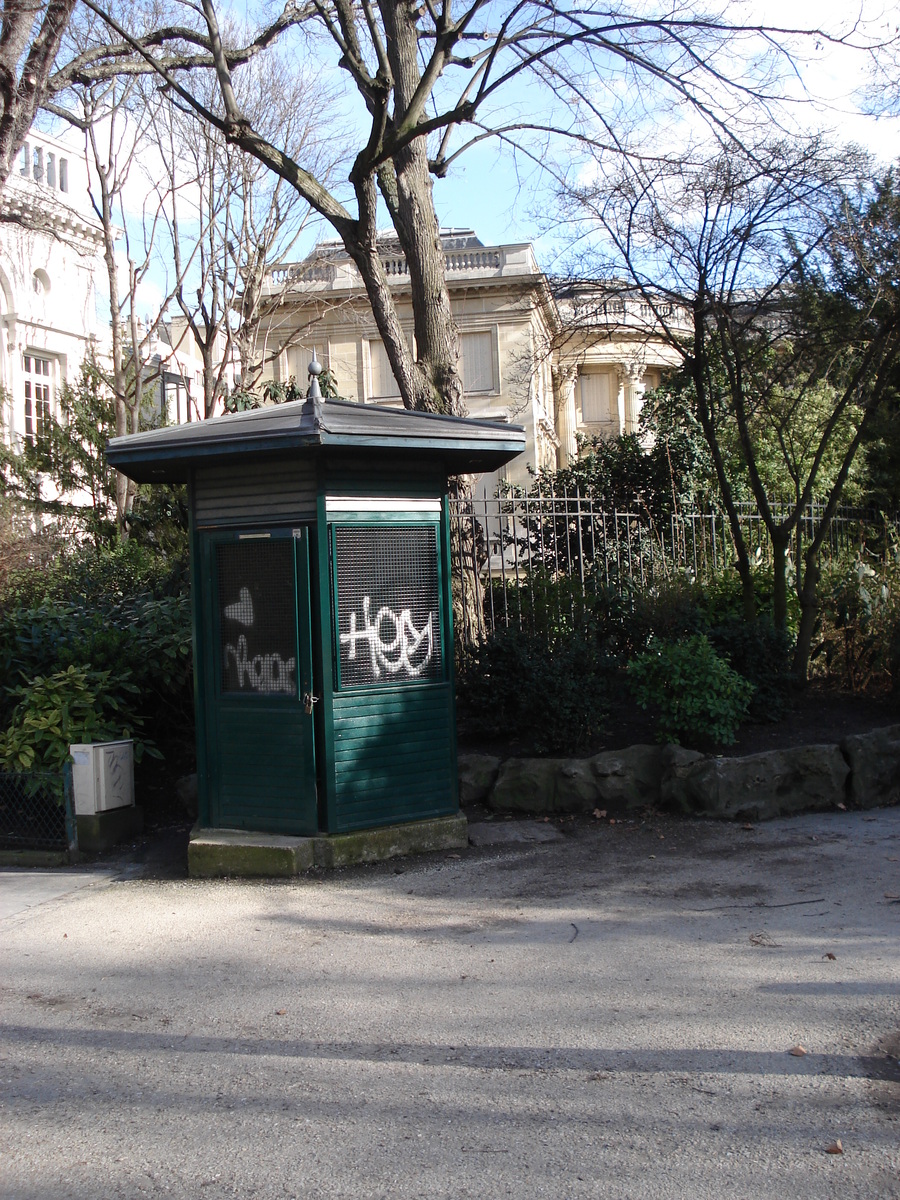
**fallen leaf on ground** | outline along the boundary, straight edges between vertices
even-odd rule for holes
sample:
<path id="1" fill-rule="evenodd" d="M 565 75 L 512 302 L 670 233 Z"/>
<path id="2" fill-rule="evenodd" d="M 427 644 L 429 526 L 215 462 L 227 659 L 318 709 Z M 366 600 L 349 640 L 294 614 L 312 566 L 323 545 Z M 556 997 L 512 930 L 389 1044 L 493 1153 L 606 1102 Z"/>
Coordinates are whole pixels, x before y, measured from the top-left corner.
<path id="1" fill-rule="evenodd" d="M 790 1055 L 798 1057 L 806 1056 L 808 1052 L 801 1044 L 797 1044 L 788 1051 Z"/>
<path id="2" fill-rule="evenodd" d="M 742 830 L 751 831 L 755 830 L 755 826 L 750 823 L 746 823 L 741 826 Z"/>
<path id="3" fill-rule="evenodd" d="M 900 899 L 900 894 L 895 893 L 891 893 L 885 892 L 884 894 L 884 898 L 892 900 Z"/>
<path id="4" fill-rule="evenodd" d="M 823 956 L 823 958 L 832 961 L 836 961 L 836 955 L 832 952 L 826 952 Z"/>
<path id="5" fill-rule="evenodd" d="M 275 1015 L 286 1015 L 287 1011 L 286 1009 L 275 1010 Z"/>
<path id="6" fill-rule="evenodd" d="M 843 803 L 838 803 L 836 806 L 838 810 L 846 811 L 846 805 Z"/>
<path id="7" fill-rule="evenodd" d="M 607 814 L 607 810 L 602 810 L 596 807 L 593 811 L 593 816 L 598 819 L 606 818 Z"/>
<path id="8" fill-rule="evenodd" d="M 649 859 L 655 859 L 656 857 L 655 855 L 651 854 L 650 856 L 649 854 Z"/>
<path id="9" fill-rule="evenodd" d="M 614 825 L 617 823 L 615 818 L 609 818 L 609 823 L 610 825 Z"/>
<path id="10" fill-rule="evenodd" d="M 840 1155 L 844 1153 L 841 1140 L 837 1138 L 833 1143 L 826 1148 L 825 1153 Z"/>

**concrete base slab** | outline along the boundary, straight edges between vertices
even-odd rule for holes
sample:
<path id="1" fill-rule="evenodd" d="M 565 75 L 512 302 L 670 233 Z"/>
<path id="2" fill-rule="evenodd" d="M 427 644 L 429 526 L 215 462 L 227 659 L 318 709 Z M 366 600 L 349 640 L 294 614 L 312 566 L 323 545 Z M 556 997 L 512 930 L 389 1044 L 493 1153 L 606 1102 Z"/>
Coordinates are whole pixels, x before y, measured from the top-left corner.
<path id="1" fill-rule="evenodd" d="M 321 835 L 314 839 L 316 865 L 331 869 L 354 864 L 380 861 L 399 856 L 434 851 L 464 848 L 468 843 L 468 826 L 464 814 L 459 813 L 449 816 L 339 834 Z"/>
<path id="2" fill-rule="evenodd" d="M 468 826 L 463 813 L 450 816 L 345 833 L 304 838 L 235 830 L 194 828 L 188 848 L 188 872 L 194 878 L 235 877 L 278 877 L 295 876 L 315 866 L 331 869 L 355 864 L 377 862 L 397 856 L 466 847 L 468 843 Z"/>
<path id="3" fill-rule="evenodd" d="M 143 810 L 136 806 L 127 806 L 89 815 L 76 815 L 78 851 L 92 853 L 106 851 L 124 840 L 138 836 L 143 832 Z"/>
<path id="4" fill-rule="evenodd" d="M 46 868 L 64 866 L 77 859 L 77 852 L 61 851 L 7 850 L 2 850 L 0 854 L 0 867 Z"/>
<path id="5" fill-rule="evenodd" d="M 530 821 L 488 822 L 472 823 L 468 828 L 469 842 L 474 846 L 525 843 L 544 843 L 561 841 L 565 837 L 557 827 L 548 823 Z"/>
<path id="6" fill-rule="evenodd" d="M 188 873 L 194 878 L 237 877 L 285 877 L 297 875 L 313 866 L 313 839 L 244 831 L 196 828 L 192 833 L 188 848 Z"/>

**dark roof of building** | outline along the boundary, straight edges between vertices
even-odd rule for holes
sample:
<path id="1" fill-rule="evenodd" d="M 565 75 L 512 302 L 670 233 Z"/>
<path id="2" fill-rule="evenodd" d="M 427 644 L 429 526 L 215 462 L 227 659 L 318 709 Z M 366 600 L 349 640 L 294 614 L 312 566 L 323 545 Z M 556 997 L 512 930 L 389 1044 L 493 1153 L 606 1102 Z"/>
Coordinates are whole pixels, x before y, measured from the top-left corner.
<path id="1" fill-rule="evenodd" d="M 308 400 L 281 404 L 237 414 L 114 438 L 107 445 L 107 461 L 137 482 L 185 482 L 192 466 L 227 461 L 241 457 L 295 452 L 313 454 L 322 449 L 409 453 L 421 458 L 424 453 L 444 460 L 449 473 L 476 473 L 495 470 L 526 448 L 523 427 L 500 422 L 445 416 L 338 400 Z"/>

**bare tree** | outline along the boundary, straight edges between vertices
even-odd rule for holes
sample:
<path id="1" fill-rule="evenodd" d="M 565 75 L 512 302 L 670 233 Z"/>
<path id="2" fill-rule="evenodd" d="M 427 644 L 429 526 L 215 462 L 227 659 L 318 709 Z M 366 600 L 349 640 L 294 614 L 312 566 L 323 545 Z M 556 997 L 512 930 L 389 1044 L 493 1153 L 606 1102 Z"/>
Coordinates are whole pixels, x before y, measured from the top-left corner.
<path id="1" fill-rule="evenodd" d="M 89 195 L 102 232 L 110 316 L 110 349 L 109 380 L 115 400 L 115 428 L 117 436 L 138 431 L 146 405 L 148 378 L 147 363 L 150 345 L 162 326 L 172 294 L 165 296 L 153 315 L 140 314 L 138 297 L 142 284 L 153 269 L 158 252 L 164 194 L 148 190 L 137 232 L 126 210 L 125 196 L 147 144 L 147 135 L 159 97 L 143 77 L 112 78 L 104 82 L 72 87 L 66 97 L 67 104 L 53 104 L 53 111 L 83 132 L 89 167 Z M 135 485 L 122 474 L 116 473 L 117 525 L 120 537 L 127 537 L 127 524 L 135 496 Z M 92 32 L 83 28 L 71 31 L 88 42 Z"/>
<path id="2" fill-rule="evenodd" d="M 872 164 L 856 151 L 826 152 L 816 139 L 806 142 L 767 142 L 741 152 L 732 147 L 700 162 L 627 163 L 568 197 L 574 215 L 599 229 L 605 244 L 593 263 L 601 275 L 623 278 L 646 306 L 648 331 L 665 338 L 680 356 L 690 395 L 708 445 L 735 546 L 748 619 L 756 613 L 751 553 L 738 505 L 742 489 L 753 498 L 772 545 L 774 564 L 774 620 L 782 628 L 787 622 L 787 559 L 793 543 L 798 561 L 797 592 L 802 614 L 794 670 L 805 679 L 817 604 L 818 556 L 864 433 L 894 385 L 900 349 L 900 308 L 893 295 L 900 230 L 891 228 L 894 185 L 890 175 L 874 196 L 867 186 Z M 824 509 L 811 541 L 803 546 L 801 517 L 824 490 Z M 779 481 L 787 485 L 774 502 L 766 458 L 777 460 Z"/>
<path id="3" fill-rule="evenodd" d="M 174 294 L 204 365 L 204 415 L 209 417 L 226 392 L 236 357 L 239 363 L 239 387 L 246 392 L 257 385 L 263 366 L 256 344 L 260 322 L 281 300 L 284 289 L 273 293 L 266 287 L 272 266 L 289 255 L 312 213 L 298 192 L 237 147 L 228 144 L 218 129 L 197 119 L 166 99 L 154 123 L 155 141 L 167 174 L 171 201 L 168 208 L 169 230 L 178 285 Z M 276 51 L 250 64 L 238 79 L 243 106 L 260 128 L 276 131 L 293 152 L 317 163 L 324 178 L 336 153 L 327 148 L 329 89 L 300 80 Z M 217 108 L 214 80 L 210 79 L 206 103 Z M 185 252 L 194 254 L 192 267 L 184 262 Z"/>
<path id="4" fill-rule="evenodd" d="M 627 117 L 617 99 L 623 79 L 643 98 L 662 90 L 712 124 L 738 123 L 751 97 L 766 105 L 780 90 L 772 68 L 790 31 L 747 29 L 691 9 L 592 3 L 574 8 L 539 0 L 493 5 L 477 0 L 455 13 L 449 1 L 412 7 L 399 0 L 354 5 L 347 0 L 311 0 L 307 5 L 290 4 L 273 23 L 237 43 L 224 32 L 214 0 L 197 0 L 180 10 L 190 14 L 190 28 L 152 42 L 132 37 L 114 20 L 123 45 L 106 65 L 96 60 L 79 68 L 92 73 L 127 61 L 129 70 L 152 69 L 161 74 L 184 105 L 290 184 L 335 229 L 361 276 L 401 395 L 408 408 L 464 413 L 458 345 L 444 274 L 444 258 L 432 196 L 432 175 L 443 175 L 466 146 L 484 137 L 565 136 L 581 138 L 602 129 L 611 145 L 623 147 Z M 266 134 L 241 104 L 234 71 L 248 47 L 258 47 L 290 24 L 297 27 L 304 62 L 333 53 L 367 115 L 358 130 L 353 161 L 344 191 L 330 187 L 302 155 L 294 157 L 279 138 Z M 385 207 L 406 258 L 414 315 L 414 350 L 404 334 L 377 243 L 378 203 Z M 497 107 L 513 79 L 538 88 L 560 121 L 503 118 Z M 215 110 L 179 71 L 212 60 L 222 105 Z M 111 17 L 96 0 L 85 0 L 86 5 Z M 459 144 L 460 129 L 474 131 Z"/>

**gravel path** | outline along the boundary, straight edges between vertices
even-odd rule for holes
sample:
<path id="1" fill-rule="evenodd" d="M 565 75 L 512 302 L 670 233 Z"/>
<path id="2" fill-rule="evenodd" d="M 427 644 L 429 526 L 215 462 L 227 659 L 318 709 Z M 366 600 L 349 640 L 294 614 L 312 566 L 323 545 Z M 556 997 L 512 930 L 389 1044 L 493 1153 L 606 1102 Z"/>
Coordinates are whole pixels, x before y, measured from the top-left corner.
<path id="1" fill-rule="evenodd" d="M 566 823 L 562 842 L 502 845 L 284 883 L 125 880 L 84 888 L 0 919 L 2 974 L 0 1193 L 5 1200 L 96 1200 L 109 1197 L 412 1198 L 510 1197 L 757 1200 L 900 1197 L 900 902 L 900 809 L 781 820 L 756 827 L 656 820 L 631 824 Z M 839 1138 L 843 1154 L 825 1152 Z"/>

